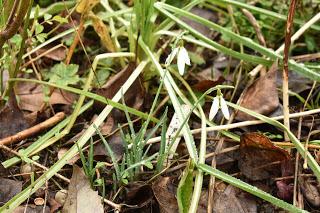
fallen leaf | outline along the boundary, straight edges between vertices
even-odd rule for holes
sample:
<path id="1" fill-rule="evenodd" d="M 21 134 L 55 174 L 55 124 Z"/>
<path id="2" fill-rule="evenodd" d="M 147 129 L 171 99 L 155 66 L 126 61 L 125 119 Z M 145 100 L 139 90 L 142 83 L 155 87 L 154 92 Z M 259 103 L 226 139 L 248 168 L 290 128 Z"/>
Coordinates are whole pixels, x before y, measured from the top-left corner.
<path id="1" fill-rule="evenodd" d="M 268 73 L 258 79 L 252 84 L 246 88 L 242 95 L 240 102 L 240 106 L 246 108 L 263 115 L 268 115 L 277 109 L 279 105 L 279 101 L 276 82 L 277 67 L 276 63 L 269 69 Z M 249 120 L 255 120 L 256 118 L 245 113 L 240 111 L 238 111 L 235 118 L 240 121 Z"/>
<path id="2" fill-rule="evenodd" d="M 280 177 L 282 173 L 281 167 L 280 165 L 290 160 L 290 156 L 287 151 L 276 146 L 265 136 L 259 133 L 252 132 L 254 133 L 245 133 L 241 135 L 240 140 L 240 158 L 238 163 L 241 173 L 249 179 L 252 180 L 259 180 L 271 178 L 276 177 Z"/>
<path id="3" fill-rule="evenodd" d="M 53 198 L 50 198 L 48 201 L 48 202 L 50 206 L 50 213 L 58 212 L 58 208 L 59 209 L 63 206 Z"/>
<path id="4" fill-rule="evenodd" d="M 82 169 L 75 165 L 73 167 L 73 174 L 69 184 L 68 195 L 62 210 L 63 213 L 85 213 L 92 212 L 99 213 L 99 212 L 103 213 L 104 211 L 100 196 L 99 197 L 98 192 L 91 189 L 90 183 L 88 179 L 85 175 Z"/>
<path id="5" fill-rule="evenodd" d="M 128 66 L 118 73 L 109 79 L 105 85 L 101 87 L 103 88 L 96 89 L 95 93 L 109 99 L 112 99 L 115 94 L 119 91 L 122 86 L 126 81 L 135 69 L 136 68 L 135 63 L 131 62 Z M 145 90 L 143 86 L 141 78 L 139 77 L 138 79 L 134 81 L 130 88 L 128 90 L 124 95 L 125 104 L 130 107 L 134 107 L 136 109 L 140 109 L 142 106 L 144 102 L 145 92 Z M 100 109 L 101 109 L 105 106 L 100 103 L 101 102 L 95 102 L 95 106 Z M 114 115 L 114 119 L 118 121 L 122 119 L 120 115 L 118 110 L 115 117 Z"/>
<path id="6" fill-rule="evenodd" d="M 293 183 L 289 183 L 288 185 L 285 181 L 277 181 L 276 183 L 277 189 L 278 187 L 277 196 L 283 200 L 291 201 L 293 197 L 293 190 L 294 188 Z"/>
<path id="7" fill-rule="evenodd" d="M 163 213 L 175 213 L 179 211 L 178 206 L 177 200 L 175 196 L 175 192 L 173 189 L 172 178 L 168 177 L 159 177 L 157 181 L 153 183 L 152 187 L 155 197 L 159 204 L 160 212 Z"/>
<path id="8" fill-rule="evenodd" d="M 114 154 L 116 159 L 119 160 L 121 159 L 124 153 L 124 146 L 123 141 L 121 137 L 119 132 L 117 132 L 106 139 L 110 147 Z M 110 158 L 109 154 L 106 149 L 105 145 L 102 142 L 94 146 L 94 152 L 95 160 L 100 160 L 98 159 L 102 158 L 101 160 L 105 159 L 105 156 L 109 156 Z M 111 158 L 110 161 L 111 163 Z"/>
<path id="9" fill-rule="evenodd" d="M 37 52 L 39 55 L 45 53 L 46 51 L 46 54 L 42 57 L 44 57 L 57 61 L 62 61 L 66 58 L 67 50 L 65 47 L 61 46 L 57 48 L 56 47 L 53 51 L 52 48 L 54 47 L 47 48 L 49 47 L 44 47 L 39 49 Z"/>
<path id="10" fill-rule="evenodd" d="M 80 0 L 78 6 L 77 4 L 76 10 L 78 13 L 82 13 L 83 14 L 87 13 L 92 10 L 92 8 L 96 6 L 100 1 L 101 0 Z"/>
<path id="11" fill-rule="evenodd" d="M 28 128 L 30 126 L 28 122 L 24 117 L 23 113 L 17 105 L 16 99 L 14 97 L 10 97 L 8 102 L 0 112 L 0 139 L 9 136 L 13 135 L 23 130 Z"/>
<path id="12" fill-rule="evenodd" d="M 218 80 L 215 81 L 211 80 L 204 80 L 200 81 L 191 87 L 195 90 L 199 92 L 205 92 L 209 89 L 223 83 L 226 80 L 222 77 L 224 76 L 219 76 Z"/>
<path id="13" fill-rule="evenodd" d="M 133 182 L 124 187 L 126 192 L 125 195 L 125 203 L 129 205 L 134 206 L 136 212 L 138 208 L 140 213 L 141 212 L 143 207 L 144 208 L 150 208 L 150 205 L 152 205 L 152 201 L 154 196 L 152 190 L 151 185 L 143 183 L 144 182 Z"/>
<path id="14" fill-rule="evenodd" d="M 64 147 L 63 147 L 59 149 L 57 156 L 59 160 L 64 156 L 66 152 L 68 152 L 69 149 Z M 67 164 L 72 165 L 73 165 L 80 159 L 80 155 L 78 154 L 76 155 L 69 160 L 68 159 Z"/>
<path id="15" fill-rule="evenodd" d="M 207 27 L 200 23 L 186 18 L 182 18 L 182 20 L 186 23 L 192 28 L 196 30 L 205 36 L 209 38 L 213 37 L 212 36 L 212 32 L 214 32 L 208 27 Z M 195 7 L 191 9 L 190 12 L 203 18 L 207 20 L 209 20 L 213 22 L 217 22 L 218 21 L 218 17 L 217 13 L 213 12 L 213 11 L 197 7 Z"/>
<path id="16" fill-rule="evenodd" d="M 0 178 L 0 206 L 1 206 L 7 202 L 22 190 L 22 182 L 4 178 Z"/>
<path id="17" fill-rule="evenodd" d="M 250 196 L 246 193 L 230 185 L 222 192 L 220 191 L 215 191 L 214 195 L 213 208 L 213 212 L 216 213 L 222 213 L 226 212 L 231 213 L 251 213 L 258 212 L 257 208 L 257 204 L 253 197 Z"/>
<path id="18" fill-rule="evenodd" d="M 22 110 L 25 110 L 33 112 L 39 111 L 39 110 L 44 102 L 44 98 L 43 88 L 41 85 L 37 85 L 33 83 L 25 82 L 18 82 L 17 84 L 16 91 L 17 95 L 19 98 L 19 105 Z M 71 93 L 60 90 L 59 89 L 55 89 L 52 94 L 49 100 L 50 105 L 61 104 L 66 105 L 70 105 L 75 101 L 77 96 Z"/>
<path id="19" fill-rule="evenodd" d="M 310 181 L 312 179 L 308 178 L 307 180 L 302 177 L 299 177 L 299 184 L 302 192 L 305 198 L 312 206 L 320 208 L 320 187 Z"/>

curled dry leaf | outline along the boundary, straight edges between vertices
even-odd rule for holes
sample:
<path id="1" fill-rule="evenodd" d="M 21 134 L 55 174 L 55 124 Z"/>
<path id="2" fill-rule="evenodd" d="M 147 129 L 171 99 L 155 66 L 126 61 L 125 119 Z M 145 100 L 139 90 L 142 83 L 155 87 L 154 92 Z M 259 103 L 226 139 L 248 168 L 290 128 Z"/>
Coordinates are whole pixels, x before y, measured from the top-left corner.
<path id="1" fill-rule="evenodd" d="M 252 84 L 248 87 L 246 89 L 243 93 L 241 97 L 240 104 L 243 107 L 264 115 L 268 115 L 277 109 L 279 105 L 279 101 L 276 82 L 277 66 L 275 63 L 270 69 L 268 73 L 258 79 Z M 254 120 L 257 119 L 243 112 L 238 111 L 235 118 L 242 121 L 247 120 Z"/>
<path id="2" fill-rule="evenodd" d="M 22 110 L 25 110 L 33 112 L 39 111 L 41 107 L 44 102 L 44 98 L 45 98 L 42 86 L 27 82 L 18 82 L 17 85 L 17 89 L 16 91 L 19 98 L 19 105 Z M 77 95 L 57 89 L 55 89 L 50 97 L 49 102 L 51 105 L 60 104 L 66 105 L 70 105 L 76 100 L 76 96 Z"/>
<path id="3" fill-rule="evenodd" d="M 95 191 L 91 188 L 90 183 L 82 169 L 75 165 L 73 167 L 73 174 L 69 184 L 68 195 L 62 210 L 63 213 L 89 213 L 87 212 L 103 213 L 104 211 L 100 196 L 99 196 L 97 191 Z"/>
<path id="4" fill-rule="evenodd" d="M 91 17 L 94 29 L 100 38 L 101 40 L 102 45 L 110 52 L 115 52 L 115 47 L 111 38 L 109 29 L 108 28 L 99 17 L 93 14 L 89 16 Z"/>
<path id="5" fill-rule="evenodd" d="M 303 177 L 299 177 L 299 184 L 302 192 L 307 201 L 314 207 L 320 207 L 320 187 L 313 183 L 312 183 L 310 178 L 308 179 L 304 179 Z"/>
<path id="6" fill-rule="evenodd" d="M 281 166 L 279 165 L 287 164 L 290 159 L 290 155 L 287 151 L 276 146 L 271 142 L 269 138 L 259 133 L 253 133 L 245 133 L 241 135 L 240 142 L 240 151 L 239 168 L 242 174 L 251 180 L 259 180 L 266 179 L 274 177 L 280 177 L 282 173 Z"/>

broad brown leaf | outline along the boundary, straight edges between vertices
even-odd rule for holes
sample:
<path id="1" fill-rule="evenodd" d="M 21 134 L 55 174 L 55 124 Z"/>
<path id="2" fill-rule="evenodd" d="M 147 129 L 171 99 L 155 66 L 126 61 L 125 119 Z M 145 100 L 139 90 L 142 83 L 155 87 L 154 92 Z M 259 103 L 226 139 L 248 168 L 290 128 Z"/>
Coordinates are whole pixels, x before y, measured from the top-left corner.
<path id="1" fill-rule="evenodd" d="M 276 78 L 277 68 L 275 63 L 270 69 L 268 73 L 258 79 L 245 90 L 242 95 L 240 103 L 240 106 L 249 109 L 253 111 L 264 115 L 268 115 L 275 111 L 279 105 L 279 101 L 276 82 Z M 248 120 L 253 120 L 257 119 L 243 112 L 239 111 L 236 114 L 236 119 L 241 121 Z"/>
<path id="2" fill-rule="evenodd" d="M 109 99 L 112 99 L 115 94 L 119 91 L 122 86 L 130 76 L 135 69 L 136 68 L 135 63 L 131 62 L 132 63 L 129 63 L 127 67 L 122 70 L 111 78 L 108 81 L 103 87 L 98 89 L 95 91 L 97 94 Z M 130 107 L 135 107 L 133 108 L 139 109 L 141 108 L 144 102 L 145 92 L 144 87 L 143 87 L 141 78 L 139 77 L 140 78 L 136 79 L 128 90 L 124 95 L 125 104 Z M 95 102 L 95 106 L 100 109 L 104 107 L 101 103 L 100 103 Z M 119 120 L 116 116 L 114 120 Z"/>
<path id="3" fill-rule="evenodd" d="M 29 127 L 30 125 L 20 109 L 17 105 L 17 103 L 15 97 L 11 95 L 8 102 L 4 107 L 4 108 L 0 110 L 0 139 L 9 136 L 13 135 Z"/>
<path id="4" fill-rule="evenodd" d="M 65 213 L 89 213 L 87 212 L 103 213 L 104 211 L 100 196 L 99 196 L 97 191 L 95 191 L 91 188 L 90 183 L 88 179 L 84 173 L 82 169 L 75 165 L 74 164 L 73 170 L 73 174 L 69 186 L 67 199 L 66 200 L 62 212 Z"/>
<path id="5" fill-rule="evenodd" d="M 239 168 L 241 171 L 241 173 L 249 179 L 254 180 L 259 180 L 282 176 L 281 175 L 281 163 L 284 163 L 290 159 L 288 152 L 276 146 L 265 136 L 261 134 L 252 132 L 254 133 L 245 133 L 241 135 L 240 142 L 240 151 Z"/>
<path id="6" fill-rule="evenodd" d="M 21 192 L 22 188 L 22 182 L 9 179 L 4 178 L 0 178 L 0 206 L 1 206 L 7 202 L 13 197 L 20 192 Z"/>

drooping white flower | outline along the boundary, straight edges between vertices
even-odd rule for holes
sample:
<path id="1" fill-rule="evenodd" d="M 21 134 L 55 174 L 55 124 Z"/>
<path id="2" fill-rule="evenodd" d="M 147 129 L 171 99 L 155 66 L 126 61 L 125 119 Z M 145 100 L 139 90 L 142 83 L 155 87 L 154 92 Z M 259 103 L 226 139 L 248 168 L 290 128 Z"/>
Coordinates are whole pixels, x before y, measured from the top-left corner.
<path id="1" fill-rule="evenodd" d="M 210 109 L 209 116 L 209 120 L 213 120 L 213 119 L 217 113 L 219 109 L 219 97 L 217 96 L 213 98 L 213 101 Z"/>
<path id="2" fill-rule="evenodd" d="M 177 54 L 177 60 L 178 70 L 180 75 L 183 75 L 185 70 L 185 66 L 186 64 L 190 66 L 191 64 L 189 56 L 187 51 L 183 46 L 179 46 L 179 47 L 174 48 L 167 58 L 165 63 L 169 65 Z"/>
<path id="3" fill-rule="evenodd" d="M 217 113 L 220 108 L 222 112 L 222 113 L 226 120 L 229 120 L 230 116 L 229 110 L 225 100 L 223 98 L 222 94 L 218 94 L 217 96 L 213 98 L 213 101 L 210 109 L 209 116 L 209 120 L 213 120 L 213 119 Z"/>

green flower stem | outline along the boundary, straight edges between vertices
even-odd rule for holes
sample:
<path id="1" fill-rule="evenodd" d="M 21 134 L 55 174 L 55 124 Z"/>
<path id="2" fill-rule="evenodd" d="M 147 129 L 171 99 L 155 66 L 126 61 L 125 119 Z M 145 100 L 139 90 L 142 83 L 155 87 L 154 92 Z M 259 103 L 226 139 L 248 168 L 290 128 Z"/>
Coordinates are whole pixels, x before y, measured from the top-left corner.
<path id="1" fill-rule="evenodd" d="M 172 86 L 168 78 L 171 76 L 169 72 L 165 72 L 149 48 L 143 41 L 142 39 L 139 39 L 139 44 L 146 54 L 150 59 L 158 71 L 161 77 L 163 78 L 164 84 L 168 92 L 170 98 L 174 107 L 175 111 L 177 114 L 178 118 L 181 123 L 184 121 L 185 117 L 181 109 L 181 106 Z M 197 162 L 198 158 L 196 147 L 194 142 L 193 137 L 190 131 L 188 124 L 185 124 L 182 129 L 182 131 L 189 153 L 190 157 L 193 161 Z"/>
<path id="2" fill-rule="evenodd" d="M 282 208 L 290 212 L 298 213 L 303 212 L 307 212 L 296 207 L 265 192 L 261 190 L 256 187 L 246 183 L 242 181 L 227 174 L 216 169 L 205 164 L 198 164 L 197 167 L 204 172 L 216 177 L 221 180 L 241 189 L 254 195 L 273 204 L 274 205 Z"/>

